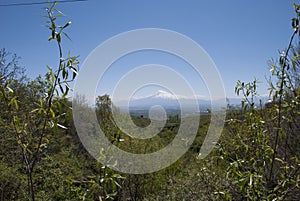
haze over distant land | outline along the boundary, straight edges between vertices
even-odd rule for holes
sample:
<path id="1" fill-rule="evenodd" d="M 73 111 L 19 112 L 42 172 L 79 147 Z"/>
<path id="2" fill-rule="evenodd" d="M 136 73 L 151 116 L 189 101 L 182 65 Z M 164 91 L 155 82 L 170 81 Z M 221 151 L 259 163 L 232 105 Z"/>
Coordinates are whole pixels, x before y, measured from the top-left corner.
<path id="1" fill-rule="evenodd" d="M 188 97 L 180 95 L 173 94 L 169 92 L 162 90 L 158 90 L 157 92 L 151 95 L 147 96 L 133 96 L 130 100 L 126 100 L 118 101 L 114 102 L 115 106 L 119 107 L 123 112 L 128 112 L 128 107 L 130 113 L 135 114 L 146 114 L 152 106 L 160 106 L 164 108 L 168 112 L 166 113 L 175 114 L 180 113 L 180 108 L 182 107 L 186 108 L 188 113 L 183 115 L 193 115 L 202 113 L 203 114 L 207 113 L 211 108 L 211 101 L 208 97 L 204 97 L 200 95 L 193 97 Z M 240 105 L 242 98 L 227 98 L 226 103 L 234 107 Z M 262 99 L 262 105 L 268 100 L 268 97 L 264 96 L 260 98 Z M 194 109 L 196 108 L 192 106 L 195 102 L 195 100 L 198 104 L 198 109 Z M 218 100 L 214 100 L 214 104 L 218 105 Z M 259 100 L 257 99 L 255 104 L 259 104 Z M 129 102 L 129 107 L 127 106 Z"/>

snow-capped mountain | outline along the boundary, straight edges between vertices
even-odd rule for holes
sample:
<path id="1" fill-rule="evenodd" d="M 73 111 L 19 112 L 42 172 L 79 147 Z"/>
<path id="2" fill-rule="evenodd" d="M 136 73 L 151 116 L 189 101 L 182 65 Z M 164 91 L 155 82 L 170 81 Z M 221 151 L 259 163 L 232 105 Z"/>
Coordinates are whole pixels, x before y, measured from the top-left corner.
<path id="1" fill-rule="evenodd" d="M 154 106 L 160 106 L 164 108 L 168 113 L 168 111 L 172 113 L 180 111 L 184 108 L 184 111 L 189 114 L 206 113 L 208 109 L 211 109 L 211 100 L 206 99 L 202 96 L 194 96 L 197 98 L 192 98 L 180 95 L 176 95 L 163 90 L 159 90 L 154 94 L 148 96 L 142 97 L 134 97 L 130 100 L 128 106 L 128 101 L 122 101 L 114 102 L 116 106 L 120 108 L 122 111 L 127 112 L 133 113 L 149 111 L 150 108 Z M 234 107 L 240 107 L 242 98 L 230 98 L 226 100 L 227 104 L 228 104 Z M 220 100 L 214 100 L 214 106 L 219 107 L 222 111 L 224 108 L 224 102 Z M 266 101 L 266 97 L 262 96 L 262 101 L 263 105 Z M 259 105 L 259 101 L 257 99 L 255 104 Z"/>
<path id="2" fill-rule="evenodd" d="M 181 107 L 190 108 L 191 108 L 198 111 L 194 111 L 199 113 L 199 109 L 196 109 L 195 108 L 196 105 L 198 108 L 198 103 L 203 110 L 207 110 L 207 108 L 210 108 L 210 101 L 208 100 L 193 99 L 180 95 L 171 94 L 171 93 L 161 90 L 154 94 L 149 96 L 143 97 L 136 97 L 132 98 L 129 102 L 129 109 L 130 111 L 135 110 L 147 110 L 154 106 L 158 105 L 166 109 L 179 110 L 183 108 Z M 120 101 L 115 103 L 117 107 L 123 108 L 128 107 L 127 105 L 127 101 Z"/>
<path id="3" fill-rule="evenodd" d="M 137 97 L 130 101 L 129 106 L 131 108 L 141 107 L 146 108 L 156 105 L 159 105 L 163 107 L 179 107 L 179 99 L 186 99 L 182 96 L 178 96 L 165 91 L 159 90 L 158 92 L 152 95 L 145 97 Z"/>
<path id="4" fill-rule="evenodd" d="M 170 99 L 174 100 L 181 99 L 188 99 L 185 96 L 175 95 L 168 92 L 162 90 L 158 90 L 158 92 L 152 95 L 146 97 L 134 98 L 137 99 L 147 98 L 158 99 Z"/>

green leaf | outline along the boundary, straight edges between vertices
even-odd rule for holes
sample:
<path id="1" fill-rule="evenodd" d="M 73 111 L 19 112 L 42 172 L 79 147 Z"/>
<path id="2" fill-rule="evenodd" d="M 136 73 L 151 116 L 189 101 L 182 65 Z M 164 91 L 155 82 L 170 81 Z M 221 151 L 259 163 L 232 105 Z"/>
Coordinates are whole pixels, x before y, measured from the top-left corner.
<path id="1" fill-rule="evenodd" d="M 64 95 L 65 97 L 68 93 L 70 89 L 70 88 L 67 84 L 66 86 Z"/>
<path id="2" fill-rule="evenodd" d="M 14 92 L 11 88 L 7 86 L 6 88 L 7 88 L 9 92 L 13 93 Z"/>
<path id="3" fill-rule="evenodd" d="M 51 31 L 52 29 L 51 36 L 53 39 L 56 38 L 55 29 L 55 27 L 54 29 L 52 25 Z"/>
<path id="4" fill-rule="evenodd" d="M 19 109 L 17 101 L 15 97 L 11 99 L 9 103 L 9 105 L 12 105 L 10 106 L 14 105 L 16 110 L 18 110 Z"/>
<path id="5" fill-rule="evenodd" d="M 55 118 L 55 113 L 52 109 L 51 107 L 50 110 L 50 111 L 52 118 Z"/>
<path id="6" fill-rule="evenodd" d="M 253 180 L 253 176 L 254 175 L 250 174 L 249 185 L 250 186 L 252 186 Z"/>
<path id="7" fill-rule="evenodd" d="M 66 87 L 66 89 L 70 89 L 70 87 L 68 83 L 66 81 L 64 84 Z"/>
<path id="8" fill-rule="evenodd" d="M 53 130 L 55 137 L 57 134 L 58 126 L 55 122 L 53 126 Z"/>
<path id="9" fill-rule="evenodd" d="M 66 72 L 64 67 L 62 70 L 62 75 L 63 79 L 66 79 Z"/>
<path id="10" fill-rule="evenodd" d="M 63 129 L 68 129 L 68 128 L 62 125 L 57 123 L 57 126 Z"/>
<path id="11" fill-rule="evenodd" d="M 67 33 L 62 31 L 61 33 L 67 37 L 70 41 L 72 41 L 68 34 Z"/>
<path id="12" fill-rule="evenodd" d="M 71 71 L 77 75 L 78 75 L 78 73 L 76 69 L 74 67 L 70 66 Z"/>
<path id="13" fill-rule="evenodd" d="M 18 127 L 20 122 L 18 116 L 14 116 L 13 118 L 15 123 L 16 123 L 16 127 L 17 125 Z"/>
<path id="14" fill-rule="evenodd" d="M 52 72 L 52 68 L 51 67 L 47 65 L 46 68 L 50 71 L 48 72 Z"/>
<path id="15" fill-rule="evenodd" d="M 60 102 L 57 102 L 57 105 L 59 110 L 59 114 L 62 114 L 63 113 L 62 106 Z"/>
<path id="16" fill-rule="evenodd" d="M 70 25 L 71 23 L 71 21 L 69 21 L 61 28 L 64 29 Z"/>
<path id="17" fill-rule="evenodd" d="M 58 2 L 57 1 L 54 3 L 53 10 L 55 10 L 58 14 L 59 12 L 59 16 L 65 16 L 65 14 L 56 8 L 54 7 L 56 6 Z"/>
<path id="18" fill-rule="evenodd" d="M 31 111 L 29 112 L 32 113 L 39 111 L 39 109 L 37 108 L 35 109 L 34 109 Z"/>
<path id="19" fill-rule="evenodd" d="M 51 35 L 48 39 L 48 41 L 50 41 L 54 39 Z"/>
<path id="20" fill-rule="evenodd" d="M 60 33 L 57 33 L 56 36 L 57 42 L 60 43 L 61 43 L 61 37 Z"/>
<path id="21" fill-rule="evenodd" d="M 75 78 L 78 74 L 77 70 L 73 67 L 71 66 L 69 66 L 70 70 L 73 72 L 72 79 L 73 81 Z"/>
<path id="22" fill-rule="evenodd" d="M 64 90 L 61 84 L 59 84 L 59 86 L 61 93 L 65 94 L 64 93 Z"/>

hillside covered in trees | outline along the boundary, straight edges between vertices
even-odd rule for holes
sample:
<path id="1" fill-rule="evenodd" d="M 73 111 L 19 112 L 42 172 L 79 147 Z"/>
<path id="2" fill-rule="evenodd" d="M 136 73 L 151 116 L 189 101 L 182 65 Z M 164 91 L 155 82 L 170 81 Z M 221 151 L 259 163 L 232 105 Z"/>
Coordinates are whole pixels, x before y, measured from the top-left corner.
<path id="1" fill-rule="evenodd" d="M 209 156 L 204 159 L 199 159 L 199 152 L 210 123 L 210 113 L 202 115 L 196 138 L 186 154 L 169 167 L 154 173 L 144 174 L 127 174 L 118 172 L 105 165 L 98 162 L 85 150 L 77 134 L 72 115 L 72 105 L 69 99 L 71 84 L 78 74 L 79 58 L 64 49 L 62 39 L 69 36 L 64 31 L 72 24 L 68 21 L 63 25 L 57 24 L 58 11 L 56 3 L 48 3 L 47 14 L 50 36 L 48 40 L 56 44 L 59 54 L 57 67 L 47 67 L 47 73 L 32 80 L 27 77 L 25 69 L 20 65 L 18 56 L 3 48 L 0 53 L 0 200 L 100 200 L 139 201 L 162 200 L 276 200 L 300 200 L 300 82 L 299 78 L 300 62 L 299 35 L 300 5 L 294 5 L 295 16 L 292 20 L 293 31 L 286 47 L 274 62 L 270 64 L 270 101 L 266 104 L 254 104 L 257 94 L 257 80 L 250 82 L 237 81 L 235 92 L 244 98 L 239 108 L 228 107 L 225 125 L 221 138 Z M 106 131 L 105 135 L 113 144 L 124 150 L 134 153 L 149 153 L 163 148 L 173 140 L 182 119 L 177 116 L 170 116 L 159 134 L 152 138 L 143 140 L 134 139 L 122 132 L 113 121 L 112 110 L 114 106 L 109 96 L 105 95 L 97 98 L 95 108 L 98 123 Z M 148 118 L 140 116 L 130 116 L 137 126 L 145 127 L 151 123 Z M 93 134 L 95 125 L 89 124 L 84 126 L 88 135 Z M 192 115 L 187 120 L 192 124 L 196 121 Z M 84 97 L 78 97 L 78 102 L 84 102 Z M 124 115 L 116 109 L 119 116 Z M 129 117 L 124 116 L 124 121 Z"/>

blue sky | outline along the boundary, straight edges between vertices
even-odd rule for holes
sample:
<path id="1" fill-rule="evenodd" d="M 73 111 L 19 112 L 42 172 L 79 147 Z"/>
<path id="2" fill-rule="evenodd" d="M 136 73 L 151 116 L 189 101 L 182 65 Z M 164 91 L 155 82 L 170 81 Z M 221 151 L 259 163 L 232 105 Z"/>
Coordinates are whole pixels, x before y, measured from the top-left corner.
<path id="1" fill-rule="evenodd" d="M 73 55 L 80 55 L 80 61 L 83 62 L 92 50 L 109 38 L 126 31 L 144 28 L 154 28 L 169 29 L 185 35 L 195 41 L 204 48 L 211 57 L 216 65 L 224 82 L 227 96 L 234 97 L 234 87 L 237 80 L 250 81 L 255 77 L 261 82 L 259 89 L 259 94 L 267 94 L 265 77 L 270 75 L 267 63 L 271 58 L 277 58 L 279 50 L 285 49 L 292 31 L 291 20 L 294 16 L 293 7 L 293 1 L 285 0 L 244 1 L 238 0 L 217 1 L 209 0 L 190 0 L 186 1 L 180 0 L 129 0 L 125 1 L 107 0 L 91 0 L 84 2 L 58 4 L 58 8 L 67 15 L 66 19 L 70 19 L 72 24 L 67 31 L 73 41 L 64 40 L 63 45 L 66 53 L 69 49 Z M 2 20 L 0 43 L 0 48 L 5 48 L 11 52 L 17 53 L 21 58 L 20 63 L 27 68 L 27 74 L 32 78 L 46 72 L 46 65 L 57 66 L 57 47 L 47 41 L 50 33 L 44 26 L 46 20 L 41 16 L 45 13 L 43 9 L 46 5 L 33 5 L 30 6 L 0 7 L 0 16 Z M 157 53 L 141 53 L 137 60 L 132 61 L 128 58 L 118 64 L 130 66 L 124 71 L 119 71 L 117 64 L 103 80 L 104 85 L 98 88 L 100 93 L 109 93 L 111 87 L 120 76 L 136 64 L 146 64 L 151 63 L 151 56 L 156 60 L 162 58 Z M 169 65 L 173 66 L 197 87 L 196 92 L 200 95 L 206 93 L 203 83 L 195 78 L 192 71 L 178 69 L 183 67 L 183 62 L 173 59 Z M 41 2 L 43 1 L 15 0 L 1 0 L 0 4 L 24 2 Z M 162 63 L 169 61 L 163 58 Z"/>

